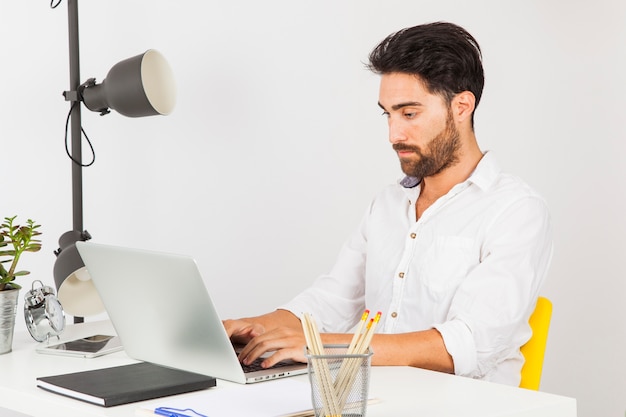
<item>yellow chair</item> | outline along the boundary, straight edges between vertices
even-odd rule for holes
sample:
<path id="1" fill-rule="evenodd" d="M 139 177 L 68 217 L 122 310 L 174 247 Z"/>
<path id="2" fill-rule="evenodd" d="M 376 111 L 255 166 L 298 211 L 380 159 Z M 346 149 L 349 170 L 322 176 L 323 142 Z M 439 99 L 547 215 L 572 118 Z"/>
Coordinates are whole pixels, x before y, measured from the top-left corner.
<path id="1" fill-rule="evenodd" d="M 538 390 L 540 383 L 549 327 L 552 313 L 552 304 L 550 300 L 544 297 L 539 297 L 537 301 L 535 309 L 529 320 L 529 323 L 532 330 L 532 335 L 529 341 L 521 347 L 521 351 L 525 359 L 525 362 L 521 371 L 521 377 L 520 388 Z"/>

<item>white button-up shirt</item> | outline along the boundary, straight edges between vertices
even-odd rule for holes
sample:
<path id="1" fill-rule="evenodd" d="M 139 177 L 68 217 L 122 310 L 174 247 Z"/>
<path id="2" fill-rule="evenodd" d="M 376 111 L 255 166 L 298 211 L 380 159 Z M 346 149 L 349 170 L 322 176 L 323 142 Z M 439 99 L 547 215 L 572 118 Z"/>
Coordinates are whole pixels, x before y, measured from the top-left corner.
<path id="1" fill-rule="evenodd" d="M 318 278 L 313 285 L 281 308 L 289 310 L 299 316 L 304 312 L 312 313 L 324 332 L 347 332 L 358 322 L 365 308 L 384 312 L 377 331 L 387 333 L 403 333 L 436 328 L 442 336 L 447 350 L 453 358 L 456 374 L 519 386 L 523 358 L 519 349 L 532 335 L 528 322 L 551 259 L 552 249 L 551 221 L 545 201 L 519 178 L 500 172 L 492 153 L 486 153 L 470 177 L 453 188 L 428 208 L 417 221 L 415 204 L 420 192 L 419 181 L 407 177 L 398 184 L 387 187 L 374 199 L 356 232 L 346 242 L 331 272 Z"/>

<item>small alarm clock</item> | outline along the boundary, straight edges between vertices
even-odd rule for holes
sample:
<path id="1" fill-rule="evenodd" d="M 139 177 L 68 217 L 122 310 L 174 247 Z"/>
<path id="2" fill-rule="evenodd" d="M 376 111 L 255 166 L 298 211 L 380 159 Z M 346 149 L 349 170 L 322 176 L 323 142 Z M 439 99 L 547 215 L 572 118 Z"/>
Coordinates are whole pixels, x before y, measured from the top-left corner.
<path id="1" fill-rule="evenodd" d="M 24 298 L 24 312 L 26 325 L 32 337 L 39 342 L 45 341 L 54 336 L 59 336 L 65 328 L 65 316 L 61 304 L 56 297 L 53 287 L 43 285 L 41 281 L 37 280 L 33 282 L 31 290 L 27 292 Z M 35 283 L 39 283 L 39 287 L 35 288 Z"/>

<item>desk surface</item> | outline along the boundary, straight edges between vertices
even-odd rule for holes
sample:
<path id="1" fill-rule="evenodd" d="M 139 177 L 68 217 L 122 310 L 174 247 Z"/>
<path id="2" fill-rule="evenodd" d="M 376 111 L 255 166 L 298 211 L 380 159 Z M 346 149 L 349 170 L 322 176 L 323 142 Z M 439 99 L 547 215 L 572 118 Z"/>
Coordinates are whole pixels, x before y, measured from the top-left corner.
<path id="1" fill-rule="evenodd" d="M 498 416 L 517 417 L 576 417 L 576 399 L 517 388 L 408 367 L 373 367 L 371 375 L 370 396 L 381 401 L 368 407 L 367 417 L 414 416 L 494 417 Z M 135 362 L 123 352 L 119 352 L 92 359 L 73 358 L 35 353 L 36 344 L 25 331 L 14 334 L 13 352 L 0 356 L 0 393 L 2 407 L 36 417 L 89 417 L 93 416 L 132 417 L 143 403 L 137 403 L 108 408 L 101 407 L 47 392 L 36 387 L 36 377 L 114 366 Z M 62 341 L 113 330 L 109 322 L 96 322 L 68 326 L 62 336 Z M 238 389 L 244 397 L 246 386 L 219 380 L 217 389 Z M 303 379 L 307 376 L 296 376 Z"/>

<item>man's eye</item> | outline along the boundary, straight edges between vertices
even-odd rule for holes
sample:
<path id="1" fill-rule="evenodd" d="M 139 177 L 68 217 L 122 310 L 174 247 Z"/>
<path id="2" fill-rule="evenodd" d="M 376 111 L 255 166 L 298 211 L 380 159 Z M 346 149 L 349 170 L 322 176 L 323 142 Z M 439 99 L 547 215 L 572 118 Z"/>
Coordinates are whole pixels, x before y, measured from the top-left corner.
<path id="1" fill-rule="evenodd" d="M 386 117 L 389 118 L 390 114 L 388 113 L 390 112 L 384 111 L 381 113 L 381 115 Z"/>
<path id="2" fill-rule="evenodd" d="M 410 119 L 414 118 L 417 114 L 418 113 L 412 112 L 406 112 L 408 113 L 404 113 L 404 115 L 405 117 Z"/>

